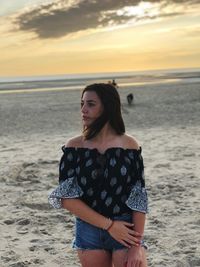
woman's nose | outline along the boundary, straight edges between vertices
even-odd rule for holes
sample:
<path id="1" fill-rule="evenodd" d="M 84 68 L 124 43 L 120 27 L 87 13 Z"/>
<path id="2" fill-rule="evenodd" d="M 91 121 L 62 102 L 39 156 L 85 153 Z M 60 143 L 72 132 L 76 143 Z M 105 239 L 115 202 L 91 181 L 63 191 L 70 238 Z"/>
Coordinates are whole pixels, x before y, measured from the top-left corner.
<path id="1" fill-rule="evenodd" d="M 82 113 L 87 113 L 87 109 L 86 105 L 83 105 L 81 109 Z"/>

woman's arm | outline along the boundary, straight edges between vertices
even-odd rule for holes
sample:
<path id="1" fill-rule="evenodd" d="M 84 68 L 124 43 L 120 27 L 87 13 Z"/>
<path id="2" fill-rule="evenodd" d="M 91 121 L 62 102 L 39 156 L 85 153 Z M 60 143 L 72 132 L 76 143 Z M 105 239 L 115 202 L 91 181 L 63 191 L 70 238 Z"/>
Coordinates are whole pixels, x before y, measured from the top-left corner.
<path id="1" fill-rule="evenodd" d="M 111 224 L 112 221 L 104 216 L 95 211 L 79 199 L 62 199 L 62 206 L 63 208 L 68 210 L 73 214 L 83 220 L 95 226 L 103 229 L 107 229 Z M 130 248 L 131 245 L 136 245 L 139 241 L 140 240 L 136 237 L 140 235 L 135 231 L 133 229 L 133 224 L 123 221 L 114 221 L 112 225 L 108 230 L 111 236 L 116 240 L 127 247 Z"/>
<path id="2" fill-rule="evenodd" d="M 134 230 L 138 232 L 139 234 L 140 232 L 141 237 L 141 239 L 144 233 L 144 229 L 145 225 L 146 214 L 141 212 L 133 211 L 132 214 L 132 220 L 134 224 Z"/>

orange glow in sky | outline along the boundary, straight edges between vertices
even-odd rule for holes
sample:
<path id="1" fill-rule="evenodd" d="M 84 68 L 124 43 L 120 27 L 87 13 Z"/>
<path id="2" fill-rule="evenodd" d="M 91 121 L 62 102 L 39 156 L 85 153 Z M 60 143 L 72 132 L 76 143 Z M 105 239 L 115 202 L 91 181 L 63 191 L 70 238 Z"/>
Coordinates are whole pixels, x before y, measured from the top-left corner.
<path id="1" fill-rule="evenodd" d="M 97 1 L 75 0 L 67 1 L 15 0 L 15 4 L 2 0 L 1 4 L 0 19 L 0 33 L 1 37 L 0 48 L 0 76 L 50 75 L 77 73 L 108 72 L 177 68 L 191 68 L 200 67 L 200 5 L 191 0 L 179 2 L 175 1 L 154 1 L 126 1 L 126 6 L 123 1 L 114 0 L 106 1 Z"/>

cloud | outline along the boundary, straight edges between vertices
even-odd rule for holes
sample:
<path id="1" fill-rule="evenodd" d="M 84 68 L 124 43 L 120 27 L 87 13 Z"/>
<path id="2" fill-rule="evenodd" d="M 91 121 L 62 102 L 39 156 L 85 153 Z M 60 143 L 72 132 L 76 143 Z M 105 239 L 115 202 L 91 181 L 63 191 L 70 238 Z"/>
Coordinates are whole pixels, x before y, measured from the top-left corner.
<path id="1" fill-rule="evenodd" d="M 118 12 L 125 7 L 136 7 L 142 2 L 139 0 L 126 0 L 122 1 L 118 0 L 77 0 L 70 1 L 62 0 L 58 0 L 50 3 L 41 5 L 25 11 L 15 17 L 14 24 L 18 30 L 32 32 L 42 39 L 51 38 L 59 38 L 74 33 L 91 29 L 101 29 L 106 27 L 120 25 L 128 23 L 130 21 L 136 21 L 149 18 L 154 19 L 160 17 L 164 17 L 175 16 L 183 14 L 186 10 L 185 6 L 197 4 L 200 2 L 196 0 L 171 0 L 169 4 L 175 4 L 181 7 L 181 11 L 171 12 L 165 12 L 163 11 L 166 6 L 166 1 L 162 2 L 162 0 L 149 0 L 148 2 L 153 5 L 157 4 L 157 8 L 161 9 L 155 14 L 151 15 L 151 9 L 145 11 L 144 16 L 138 16 L 137 13 Z"/>

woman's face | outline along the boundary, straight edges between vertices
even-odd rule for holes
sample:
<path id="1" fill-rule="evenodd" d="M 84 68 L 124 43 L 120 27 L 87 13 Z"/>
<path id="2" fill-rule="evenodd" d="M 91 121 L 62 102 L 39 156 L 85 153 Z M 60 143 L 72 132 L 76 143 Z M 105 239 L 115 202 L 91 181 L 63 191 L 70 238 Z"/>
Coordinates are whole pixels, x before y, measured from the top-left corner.
<path id="1" fill-rule="evenodd" d="M 100 99 L 96 93 L 97 92 L 91 91 L 85 91 L 81 100 L 81 114 L 82 118 L 83 126 L 88 126 L 93 122 L 102 114 L 103 110 L 103 105 Z"/>

